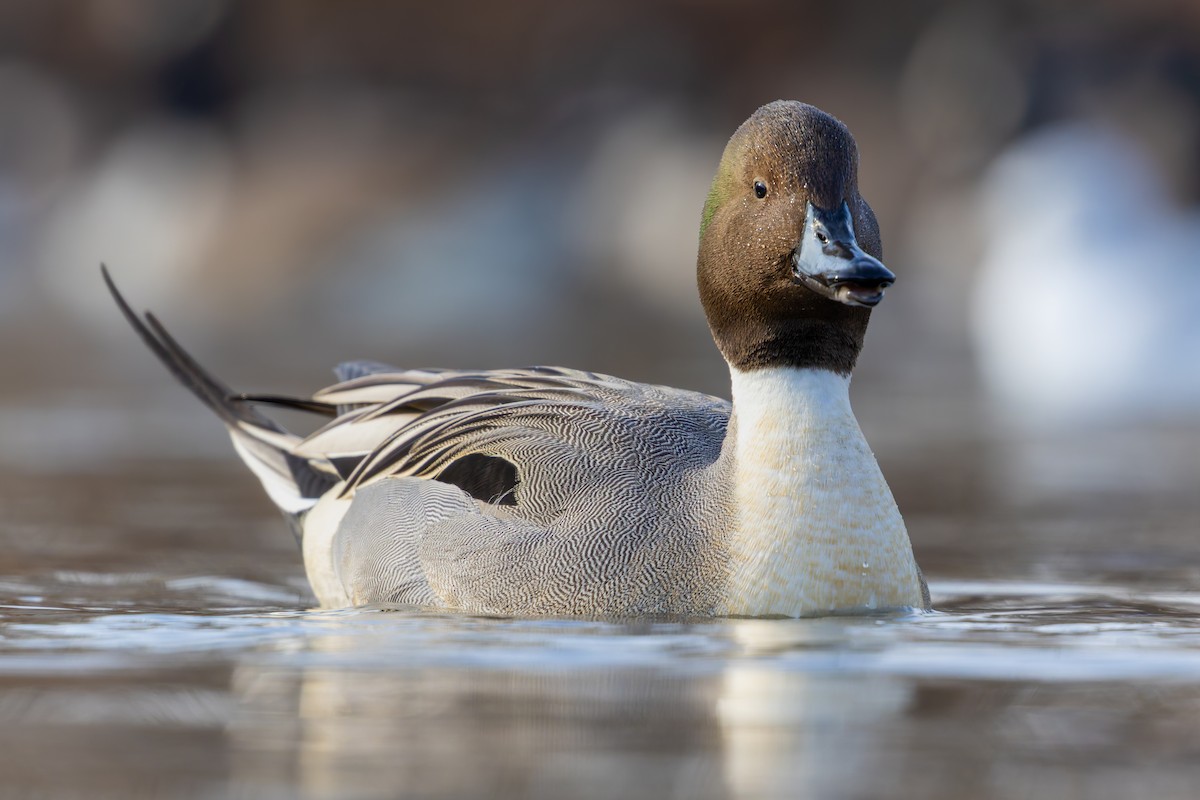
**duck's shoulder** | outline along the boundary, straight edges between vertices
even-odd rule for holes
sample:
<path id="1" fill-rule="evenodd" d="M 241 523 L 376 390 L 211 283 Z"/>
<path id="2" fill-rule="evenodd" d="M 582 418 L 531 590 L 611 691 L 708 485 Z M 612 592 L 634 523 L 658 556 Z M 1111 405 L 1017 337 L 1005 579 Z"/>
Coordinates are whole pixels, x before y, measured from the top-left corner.
<path id="1" fill-rule="evenodd" d="M 487 371 L 402 370 L 355 361 L 354 367 L 338 371 L 351 377 L 316 394 L 314 400 L 337 406 L 341 414 L 302 443 L 296 452 L 307 457 L 334 456 L 350 490 L 389 475 L 437 476 L 461 458 L 479 455 L 511 460 L 619 462 L 637 453 L 693 460 L 692 456 L 704 458 L 720 449 L 731 410 L 728 401 L 701 393 L 661 385 L 640 383 L 594 372 L 547 366 Z"/>
<path id="2" fill-rule="evenodd" d="M 448 414 L 460 415 L 468 409 L 474 413 L 508 413 L 535 405 L 541 412 L 554 408 L 568 414 L 588 409 L 596 413 L 636 417 L 672 416 L 709 418 L 725 422 L 732 411 L 728 400 L 695 391 L 657 384 L 636 382 L 601 373 L 551 366 L 472 371 L 433 369 L 402 370 L 373 362 L 346 362 L 335 369 L 344 380 L 315 394 L 312 399 L 344 409 L 334 423 L 343 424 L 358 416 L 414 415 L 428 418 Z"/>

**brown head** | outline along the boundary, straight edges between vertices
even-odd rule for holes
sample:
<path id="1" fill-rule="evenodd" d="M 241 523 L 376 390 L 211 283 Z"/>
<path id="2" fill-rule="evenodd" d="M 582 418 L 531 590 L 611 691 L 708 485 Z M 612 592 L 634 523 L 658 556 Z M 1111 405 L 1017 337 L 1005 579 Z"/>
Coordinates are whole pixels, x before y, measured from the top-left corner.
<path id="1" fill-rule="evenodd" d="M 775 366 L 814 367 L 849 375 L 861 349 L 871 309 L 896 277 L 881 264 L 881 244 L 876 218 L 857 190 L 857 148 L 844 124 L 813 106 L 791 101 L 776 101 L 757 110 L 734 134 L 725 149 L 703 212 L 698 261 L 698 281 L 701 298 L 716 342 L 729 363 L 741 371 Z"/>

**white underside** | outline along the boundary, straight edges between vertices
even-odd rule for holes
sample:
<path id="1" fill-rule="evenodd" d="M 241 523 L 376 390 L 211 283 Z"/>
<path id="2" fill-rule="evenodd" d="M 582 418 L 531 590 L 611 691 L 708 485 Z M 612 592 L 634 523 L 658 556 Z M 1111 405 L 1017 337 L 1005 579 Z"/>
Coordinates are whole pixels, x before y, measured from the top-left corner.
<path id="1" fill-rule="evenodd" d="M 259 479 L 266 492 L 274 504 L 286 513 L 297 514 L 308 510 L 316 503 L 315 499 L 302 497 L 295 482 L 279 474 L 244 447 L 237 434 L 232 434 L 230 437 L 236 452 L 246 465 Z"/>
<path id="2" fill-rule="evenodd" d="M 818 369 L 776 368 L 732 372 L 732 389 L 736 421 L 734 451 L 736 526 L 731 543 L 732 575 L 727 614 L 804 616 L 839 611 L 922 606 L 920 580 L 906 529 L 888 486 L 852 412 L 849 400 L 849 378 Z"/>
<path id="3" fill-rule="evenodd" d="M 343 484 L 338 484 L 321 497 L 304 519 L 302 543 L 306 574 L 320 605 L 327 608 L 338 608 L 352 605 L 351 598 L 335 563 L 333 542 L 340 524 L 350 507 L 351 499 L 338 497 Z"/>
<path id="4" fill-rule="evenodd" d="M 343 584 L 334 561 L 333 541 L 341 521 L 349 509 L 350 499 L 338 497 L 343 484 L 338 484 L 319 498 L 303 498 L 295 482 L 276 472 L 243 446 L 238 435 L 234 434 L 231 439 L 237 452 L 244 462 L 259 479 L 271 500 L 282 510 L 290 515 L 307 512 L 303 519 L 302 547 L 306 573 L 321 607 L 344 607 L 351 604 L 346 588 Z"/>

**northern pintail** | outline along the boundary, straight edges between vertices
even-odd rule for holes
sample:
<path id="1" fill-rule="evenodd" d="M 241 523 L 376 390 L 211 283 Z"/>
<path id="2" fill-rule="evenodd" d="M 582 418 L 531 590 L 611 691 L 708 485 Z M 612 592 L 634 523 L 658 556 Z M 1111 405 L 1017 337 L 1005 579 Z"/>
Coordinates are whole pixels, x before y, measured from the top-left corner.
<path id="1" fill-rule="evenodd" d="M 411 604 L 504 614 L 806 616 L 928 606 L 928 595 L 898 508 L 850 408 L 848 388 L 871 312 L 895 277 L 883 264 L 877 219 L 858 191 L 856 142 L 841 121 L 807 104 L 779 101 L 758 109 L 729 140 L 701 215 L 698 286 L 714 339 L 731 368 L 733 401 L 581 371 L 544 367 L 476 372 L 407 370 L 354 361 L 335 368 L 339 383 L 301 399 L 236 394 L 201 367 L 150 313 L 140 319 L 103 274 L 124 315 L 162 362 L 226 424 L 237 451 L 291 523 L 300 540 L 307 574 L 320 605 Z M 330 416 L 328 424 L 306 438 L 288 432 L 256 410 L 266 402 Z"/>

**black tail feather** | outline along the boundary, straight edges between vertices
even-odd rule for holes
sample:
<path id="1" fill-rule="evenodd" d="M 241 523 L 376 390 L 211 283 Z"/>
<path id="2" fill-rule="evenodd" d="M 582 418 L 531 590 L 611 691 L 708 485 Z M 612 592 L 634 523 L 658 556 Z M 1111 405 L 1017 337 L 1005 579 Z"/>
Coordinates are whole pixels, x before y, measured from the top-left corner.
<path id="1" fill-rule="evenodd" d="M 241 405 L 233 401 L 234 392 L 199 365 L 152 314 L 147 313 L 144 321 L 132 308 L 118 289 L 105 265 L 101 265 L 102 276 L 109 291 L 123 315 L 138 335 L 164 366 L 207 407 L 230 426 L 246 422 L 282 433 L 282 428 L 250 407 Z"/>
<path id="2" fill-rule="evenodd" d="M 318 414 L 333 418 L 338 416 L 338 406 L 331 404 L 309 399 L 270 394 L 246 393 L 240 393 L 233 396 L 235 401 L 274 406 Z"/>
<path id="3" fill-rule="evenodd" d="M 149 312 L 140 318 L 119 291 L 106 267 L 101 265 L 103 279 L 122 314 L 147 346 L 167 369 L 207 407 L 217 415 L 258 461 L 281 475 L 289 475 L 301 498 L 316 498 L 338 481 L 336 476 L 316 468 L 305 459 L 298 457 L 271 442 L 267 434 L 254 435 L 253 429 L 278 434 L 287 434 L 282 427 L 255 409 L 252 402 L 267 402 L 327 415 L 331 415 L 331 406 L 314 401 L 268 396 L 239 395 L 208 372 L 180 345 L 155 316 Z"/>

